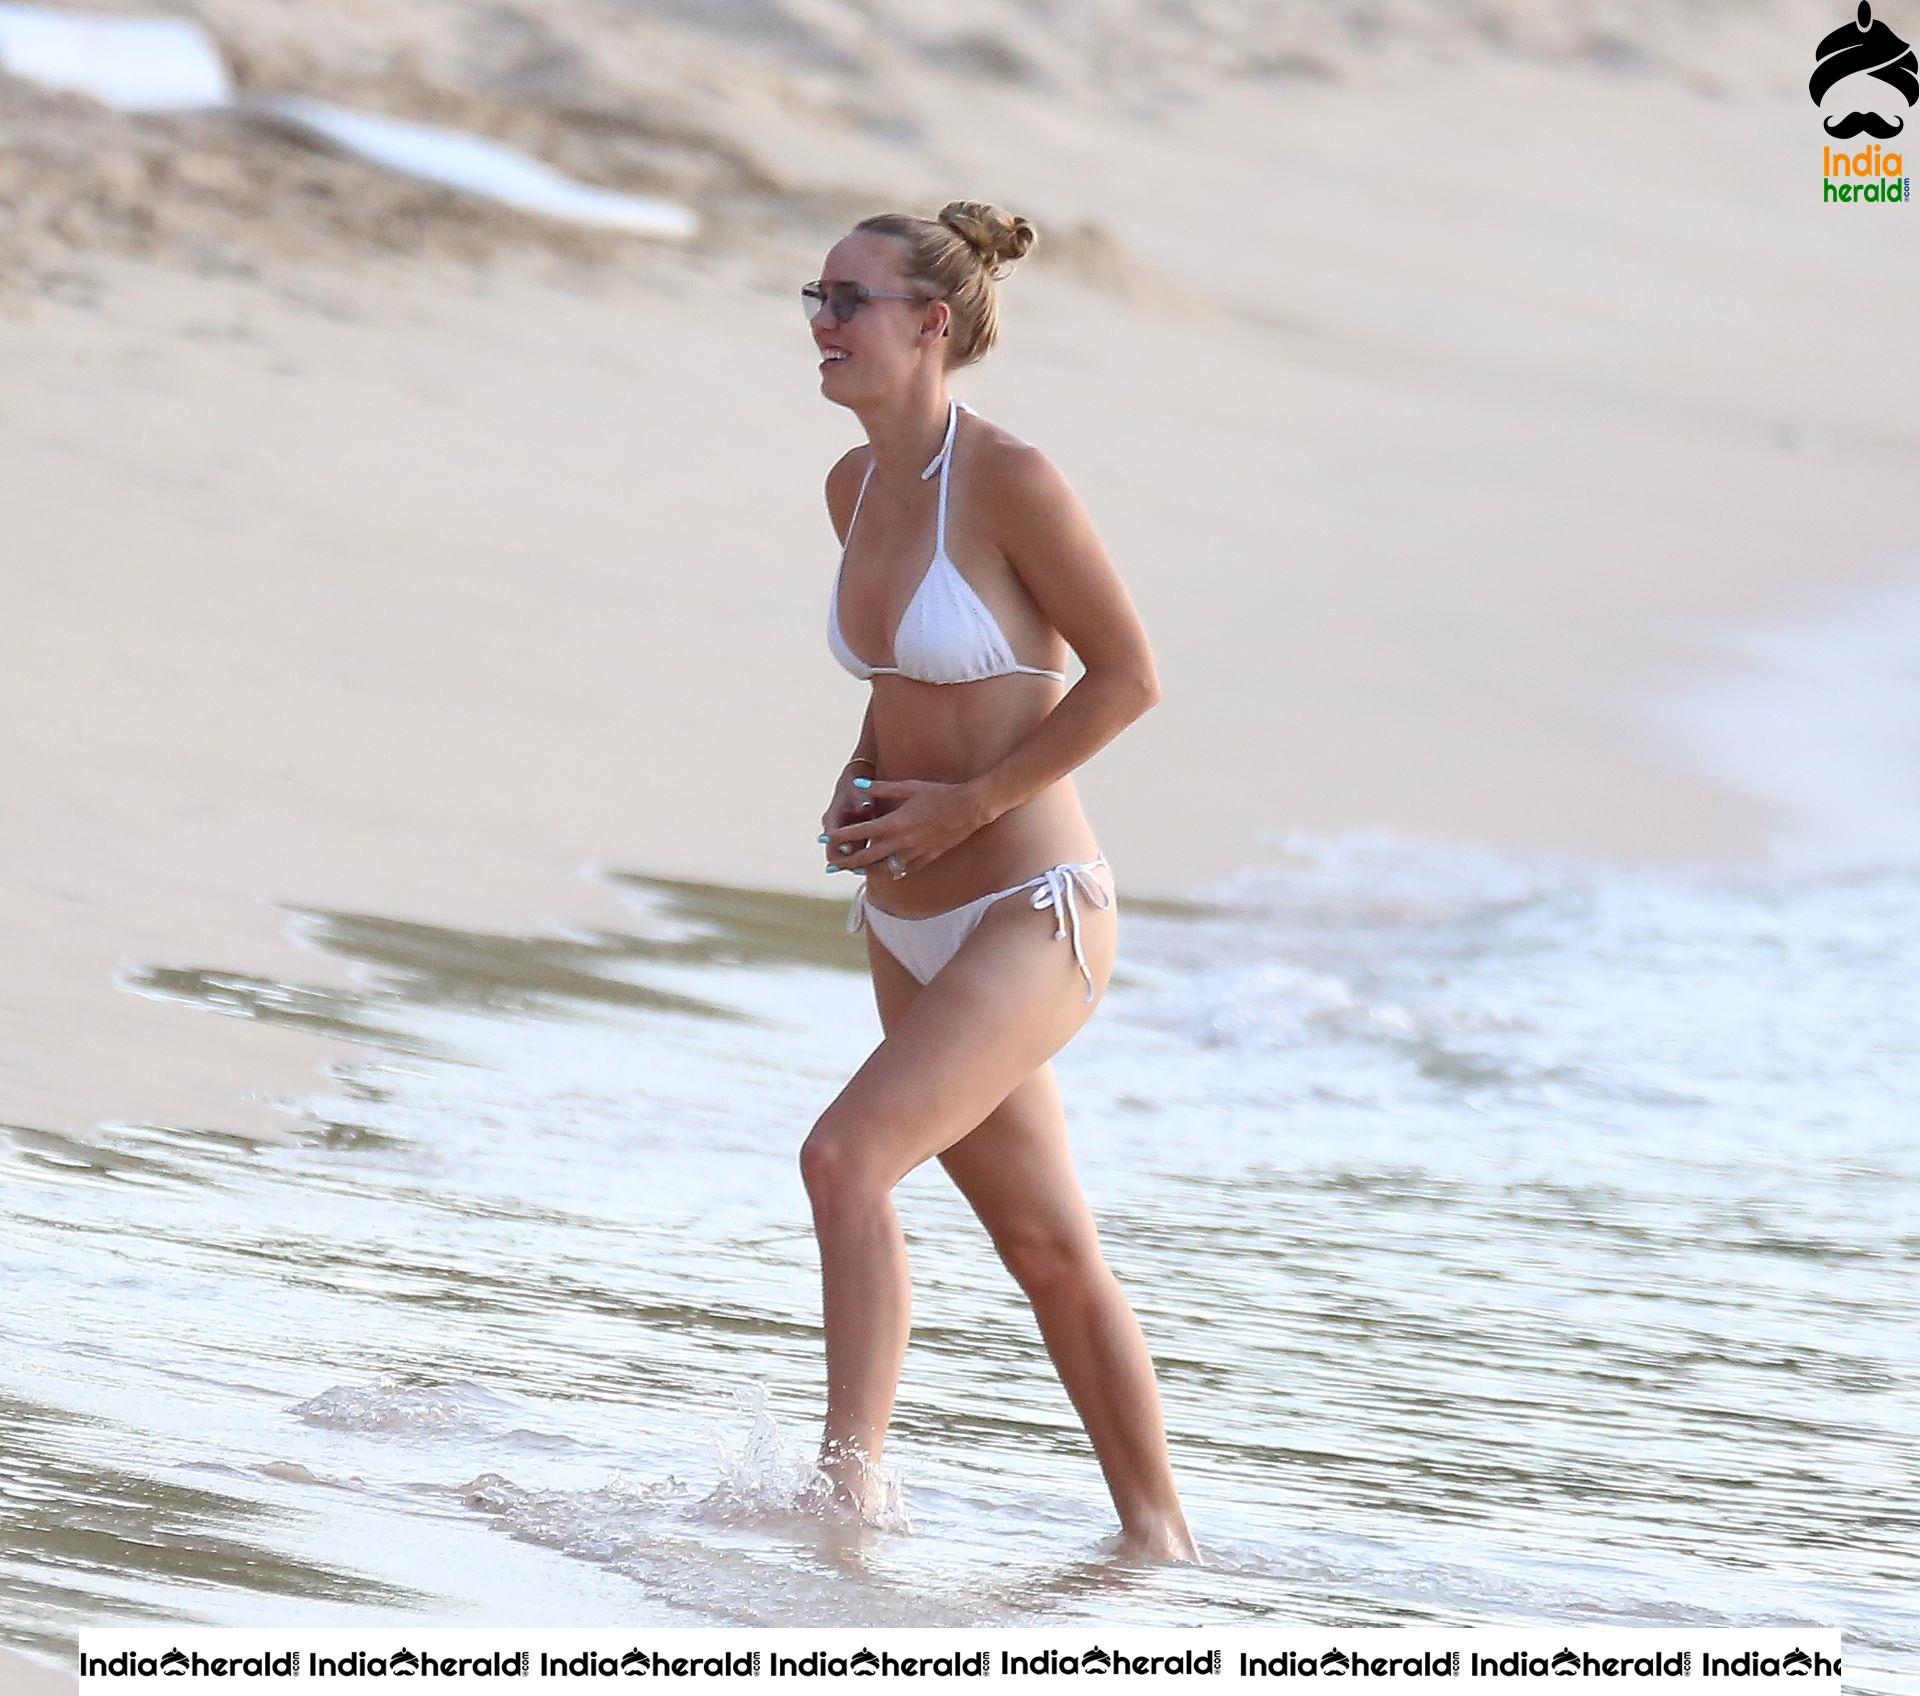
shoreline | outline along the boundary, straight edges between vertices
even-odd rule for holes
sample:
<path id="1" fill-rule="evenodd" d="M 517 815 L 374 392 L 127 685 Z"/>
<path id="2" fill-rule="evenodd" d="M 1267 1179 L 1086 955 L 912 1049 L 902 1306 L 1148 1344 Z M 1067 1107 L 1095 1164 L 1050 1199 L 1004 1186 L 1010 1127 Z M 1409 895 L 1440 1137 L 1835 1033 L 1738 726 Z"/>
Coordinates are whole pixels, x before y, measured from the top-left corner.
<path id="1" fill-rule="evenodd" d="M 1920 783 L 1915 783 L 1913 749 L 1920 744 L 1920 695 L 1912 676 L 1912 657 L 1920 630 L 1920 556 L 1891 559 L 1879 569 L 1770 600 L 1767 605 L 1674 632 L 1693 651 L 1694 660 L 1618 703 L 1622 716 L 1660 739 L 1676 761 L 1771 806 L 1779 818 L 1770 836 L 1768 862 L 1802 871 L 1840 874 L 1864 868 L 1920 868 Z"/>

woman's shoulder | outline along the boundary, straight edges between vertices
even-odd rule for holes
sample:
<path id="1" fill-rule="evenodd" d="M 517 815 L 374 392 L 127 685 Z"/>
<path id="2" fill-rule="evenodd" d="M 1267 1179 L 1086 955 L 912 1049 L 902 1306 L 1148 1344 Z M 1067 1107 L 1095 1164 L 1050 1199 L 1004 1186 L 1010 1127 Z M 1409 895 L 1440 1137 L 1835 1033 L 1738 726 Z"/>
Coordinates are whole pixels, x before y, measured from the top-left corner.
<path id="1" fill-rule="evenodd" d="M 979 418 L 980 429 L 971 463 L 976 498 L 1017 508 L 1059 499 L 1072 493 L 1064 475 L 1043 449 L 995 423 Z"/>
<path id="2" fill-rule="evenodd" d="M 1001 424 L 984 416 L 963 402 L 962 411 L 971 421 L 975 457 L 998 457 L 1023 452 L 1039 452 L 1037 448 Z"/>
<path id="3" fill-rule="evenodd" d="M 824 491 L 830 519 L 838 535 L 844 538 L 857 497 L 858 488 L 871 454 L 870 444 L 862 442 L 849 449 L 835 462 L 826 475 Z"/>
<path id="4" fill-rule="evenodd" d="M 870 443 L 862 442 L 850 447 L 836 460 L 827 473 L 827 487 L 830 492 L 837 486 L 857 480 L 871 453 Z"/>

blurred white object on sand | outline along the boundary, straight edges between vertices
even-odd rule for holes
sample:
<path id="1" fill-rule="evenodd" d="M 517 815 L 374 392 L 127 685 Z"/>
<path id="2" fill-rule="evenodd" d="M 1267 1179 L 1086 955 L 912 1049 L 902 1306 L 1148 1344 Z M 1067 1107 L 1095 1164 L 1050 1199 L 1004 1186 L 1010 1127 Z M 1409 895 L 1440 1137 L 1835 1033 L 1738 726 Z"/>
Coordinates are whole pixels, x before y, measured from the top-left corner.
<path id="1" fill-rule="evenodd" d="M 219 49 L 202 28 L 191 20 L 72 14 L 0 0 L 0 70 L 43 85 L 86 94 L 123 111 L 152 113 L 220 109 L 237 111 L 391 170 L 475 194 L 518 209 L 588 225 L 671 239 L 688 239 L 697 229 L 697 214 L 676 203 L 604 189 L 577 181 L 521 151 L 451 128 L 369 114 L 299 95 L 236 95 Z"/>
<path id="2" fill-rule="evenodd" d="M 568 177 L 530 155 L 489 140 L 449 128 L 361 112 L 302 96 L 240 96 L 239 108 L 256 117 L 401 173 L 480 195 L 515 208 L 587 224 L 676 239 L 692 236 L 698 220 L 691 210 L 671 202 L 594 187 Z"/>
<path id="3" fill-rule="evenodd" d="M 111 106 L 133 112 L 185 111 L 226 105 L 233 94 L 227 69 L 214 43 L 198 24 L 186 19 L 79 15 L 31 5 L 0 3 L 0 70 L 54 88 L 87 94 Z"/>

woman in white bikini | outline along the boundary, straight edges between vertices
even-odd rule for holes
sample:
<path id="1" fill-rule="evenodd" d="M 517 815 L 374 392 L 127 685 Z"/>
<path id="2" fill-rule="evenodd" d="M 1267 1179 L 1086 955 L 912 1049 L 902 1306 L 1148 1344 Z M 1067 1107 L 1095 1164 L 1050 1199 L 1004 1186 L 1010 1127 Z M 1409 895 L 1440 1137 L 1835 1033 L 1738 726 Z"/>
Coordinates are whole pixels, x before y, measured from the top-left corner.
<path id="1" fill-rule="evenodd" d="M 803 288 L 826 398 L 855 412 L 868 436 L 828 473 L 826 503 L 843 545 L 826 627 L 833 656 L 871 689 L 858 747 L 822 820 L 827 869 L 859 877 L 847 929 L 863 925 L 884 1038 L 813 1126 L 800 1154 L 823 1264 L 828 1402 L 820 1464 L 838 1501 L 867 1518 L 882 1508 L 878 1471 L 909 1334 L 909 1267 L 891 1190 L 911 1169 L 938 1155 L 1033 1305 L 1045 1343 L 1091 1439 L 1121 1519 L 1124 1552 L 1198 1561 L 1173 1481 L 1154 1367 L 1140 1327 L 1108 1266 L 1072 1164 L 1061 1098 L 1049 1060 L 1083 1025 L 1113 971 L 1118 921 L 1113 882 L 1069 775 L 1159 699 L 1154 662 L 1131 599 L 1076 496 L 1047 457 L 948 396 L 948 374 L 981 358 L 997 339 L 996 281 L 1035 241 L 1031 225 L 987 204 L 955 201 L 934 220 L 890 213 L 863 220 L 829 252 L 820 280 Z M 1069 645 L 1086 673 L 1063 690 Z"/>

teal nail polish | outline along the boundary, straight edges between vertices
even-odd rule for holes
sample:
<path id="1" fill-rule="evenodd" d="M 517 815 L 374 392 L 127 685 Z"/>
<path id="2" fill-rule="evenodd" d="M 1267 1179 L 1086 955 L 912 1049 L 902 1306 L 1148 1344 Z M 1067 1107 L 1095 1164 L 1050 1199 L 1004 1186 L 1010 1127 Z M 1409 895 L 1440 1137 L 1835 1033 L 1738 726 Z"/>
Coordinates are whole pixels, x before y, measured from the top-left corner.
<path id="1" fill-rule="evenodd" d="M 864 788 L 862 789 L 871 787 L 871 780 L 866 778 L 855 778 L 853 781 L 855 787 Z"/>
<path id="2" fill-rule="evenodd" d="M 826 843 L 829 839 L 828 834 L 823 832 L 818 836 L 817 841 L 821 843 Z"/>
<path id="3" fill-rule="evenodd" d="M 830 874 L 838 872 L 843 868 L 833 865 L 829 865 L 824 868 L 825 872 Z"/>

